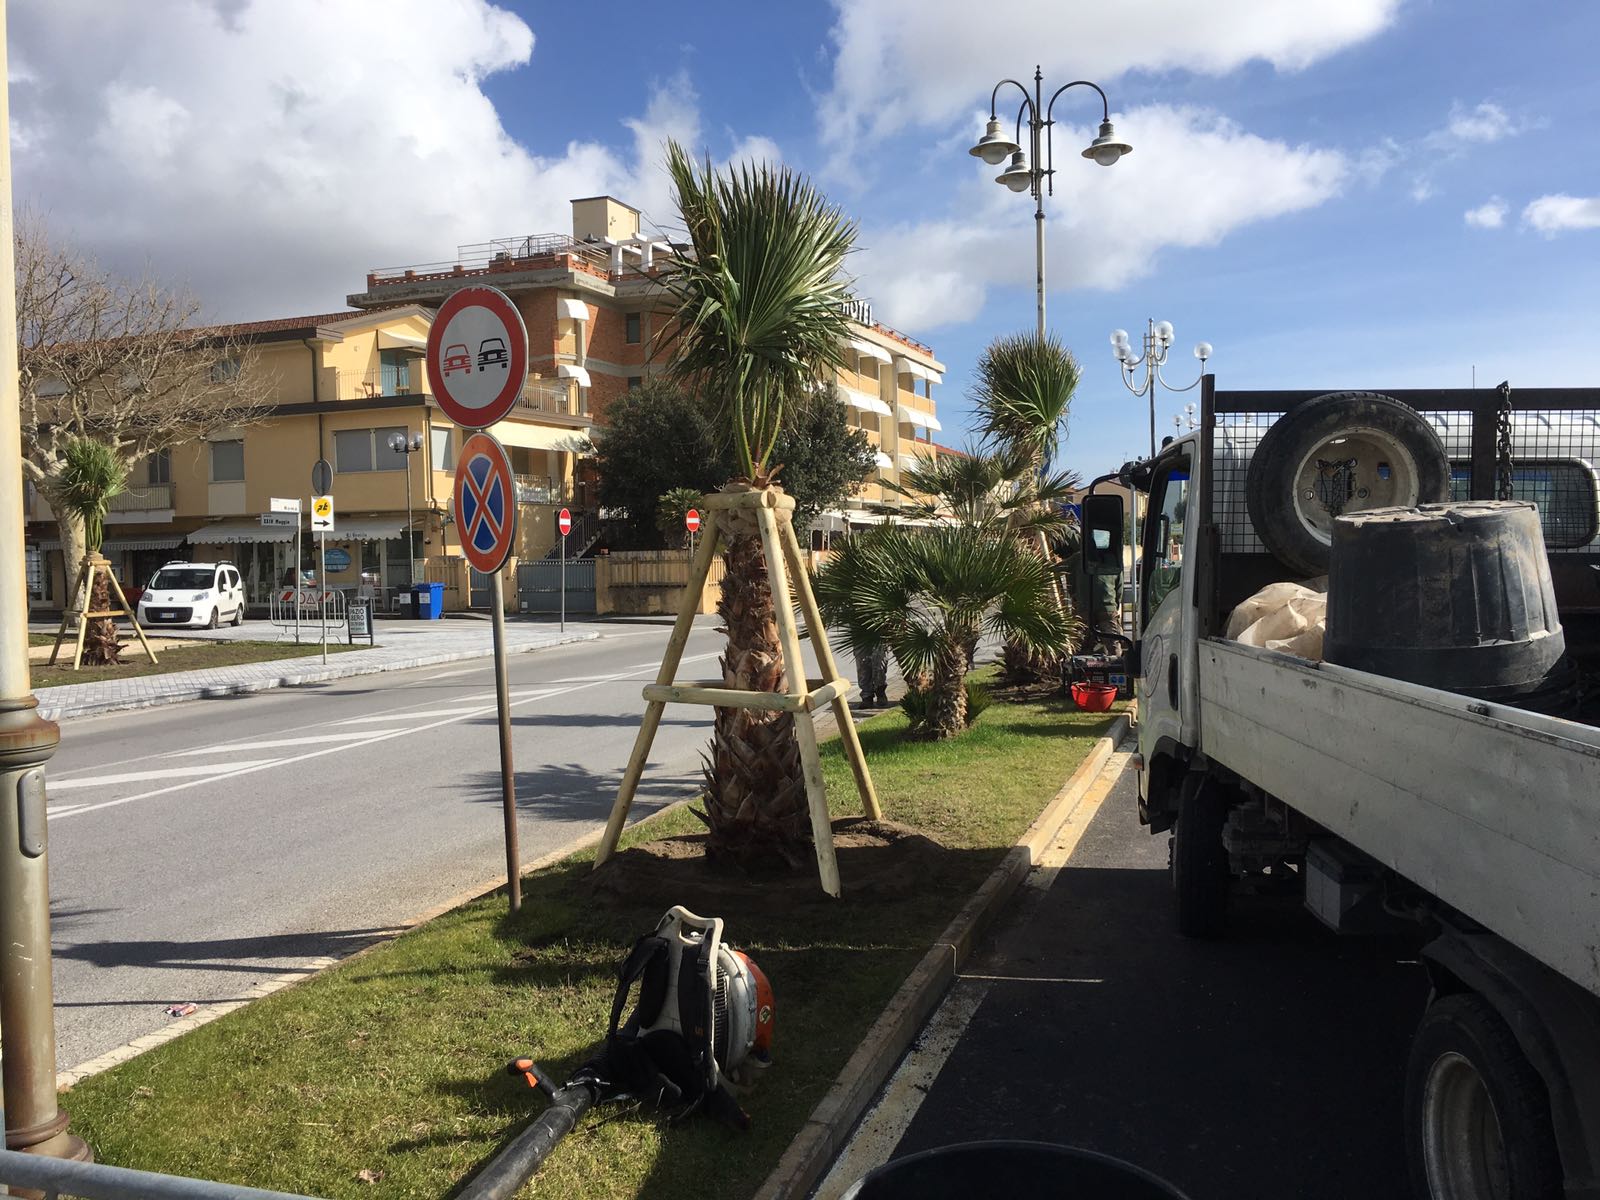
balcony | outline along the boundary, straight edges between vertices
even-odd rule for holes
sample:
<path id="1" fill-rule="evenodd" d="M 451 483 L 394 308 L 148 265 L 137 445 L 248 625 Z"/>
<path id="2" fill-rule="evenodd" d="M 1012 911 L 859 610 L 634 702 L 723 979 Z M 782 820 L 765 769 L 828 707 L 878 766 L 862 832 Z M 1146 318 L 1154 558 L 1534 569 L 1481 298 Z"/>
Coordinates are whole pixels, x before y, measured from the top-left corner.
<path id="1" fill-rule="evenodd" d="M 382 288 L 502 273 L 536 270 L 557 267 L 580 270 L 603 279 L 609 278 L 609 248 L 580 242 L 561 234 L 541 234 L 459 246 L 455 262 L 426 263 L 403 267 L 375 269 L 366 275 L 369 294 Z"/>
<path id="2" fill-rule="evenodd" d="M 566 502 L 571 499 L 570 493 L 564 491 L 560 480 L 548 477 L 519 474 L 515 476 L 516 497 L 518 504 L 554 504 Z"/>
<path id="3" fill-rule="evenodd" d="M 398 370 L 387 368 L 371 371 L 336 371 L 336 397 L 340 400 L 354 400 L 419 395 L 427 393 L 427 381 L 422 359 L 418 358 L 410 370 Z"/>
<path id="4" fill-rule="evenodd" d="M 127 490 L 112 499 L 109 506 L 109 513 L 144 513 L 171 510 L 173 506 L 173 488 L 171 483 L 151 483 L 142 485 L 130 485 Z"/>
<path id="5" fill-rule="evenodd" d="M 588 414 L 583 407 L 582 397 L 575 380 L 539 378 L 530 380 L 526 383 L 518 407 L 525 411 L 581 419 L 586 419 Z"/>

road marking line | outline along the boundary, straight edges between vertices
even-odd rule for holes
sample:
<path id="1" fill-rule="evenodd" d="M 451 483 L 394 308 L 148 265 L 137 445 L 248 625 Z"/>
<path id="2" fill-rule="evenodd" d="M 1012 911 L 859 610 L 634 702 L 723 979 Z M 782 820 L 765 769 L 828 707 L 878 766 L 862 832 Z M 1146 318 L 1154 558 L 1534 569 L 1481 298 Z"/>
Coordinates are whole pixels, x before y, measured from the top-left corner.
<path id="1" fill-rule="evenodd" d="M 1104 983 L 1098 979 L 1039 979 L 981 974 L 961 974 L 956 980 L 874 1103 L 864 1115 L 814 1194 L 814 1200 L 836 1200 L 860 1177 L 890 1159 L 957 1044 L 995 982 Z M 1023 883 L 1034 903 L 1049 890 L 1081 841 L 1086 830 L 1128 763 L 1131 754 L 1117 751 L 1109 757 Z"/>
<path id="2" fill-rule="evenodd" d="M 303 745 L 349 742 L 374 736 L 379 732 L 391 732 L 387 731 L 354 731 L 343 733 L 318 734 L 289 738 L 274 739 L 212 747 L 204 747 L 170 753 L 164 757 L 185 757 L 270 749 L 290 748 Z M 404 732 L 397 729 L 392 732 Z"/>
<path id="3" fill-rule="evenodd" d="M 413 728 L 378 732 L 367 735 L 364 740 L 347 742 L 297 755 L 258 763 L 225 764 L 235 769 L 201 780 L 193 780 L 146 792 L 84 806 L 59 814 L 62 818 L 90 813 L 145 799 L 154 798 L 207 783 L 219 782 L 274 766 L 287 766 L 347 750 L 357 749 L 399 736 L 414 735 L 444 726 L 461 722 L 481 714 L 482 709 L 469 709 Z M 552 690 L 542 690 L 541 694 L 512 700 L 511 707 L 568 694 L 626 678 L 629 673 L 600 677 L 585 683 Z M 51 784 L 56 789 L 61 784 Z"/>
<path id="4" fill-rule="evenodd" d="M 382 714 L 346 719 L 333 723 L 337 726 L 358 724 L 393 723 L 397 721 L 411 719 L 422 719 L 460 714 L 462 710 L 457 707 L 414 710 L 392 710 Z"/>
<path id="5" fill-rule="evenodd" d="M 190 767 L 179 767 L 47 781 L 48 793 L 59 793 L 64 791 L 162 779 L 199 776 L 216 776 L 222 772 L 233 773 L 272 765 L 281 760 L 269 759 L 237 763 L 232 762 Z M 58 810 L 49 814 L 51 817 L 69 815 L 73 812 L 84 811 L 101 806 L 85 804 L 69 811 Z"/>

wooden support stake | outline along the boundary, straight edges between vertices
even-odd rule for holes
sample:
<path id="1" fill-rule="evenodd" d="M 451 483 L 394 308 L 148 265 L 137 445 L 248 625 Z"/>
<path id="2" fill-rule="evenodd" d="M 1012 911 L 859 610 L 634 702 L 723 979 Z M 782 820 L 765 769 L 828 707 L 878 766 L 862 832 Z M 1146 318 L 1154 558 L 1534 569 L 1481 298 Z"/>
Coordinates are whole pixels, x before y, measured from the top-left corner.
<path id="1" fill-rule="evenodd" d="M 768 565 L 768 574 L 784 662 L 784 674 L 788 690 L 803 694 L 805 686 L 804 666 L 785 565 L 786 559 L 778 526 L 788 521 L 787 510 L 777 517 L 771 508 L 757 509 L 757 524 Z M 794 715 L 820 881 L 824 891 L 836 898 L 841 894 L 840 882 L 813 717 L 808 710 Z"/>
<path id="2" fill-rule="evenodd" d="M 129 603 L 114 574 L 108 570 L 108 578 L 119 602 L 122 606 L 123 615 L 127 617 L 139 642 L 153 665 L 157 664 L 157 657 L 146 639 L 136 615 L 136 611 Z"/>
<path id="3" fill-rule="evenodd" d="M 818 603 L 810 586 L 810 580 L 796 534 L 790 522 L 780 522 L 784 545 L 796 578 L 801 606 L 822 673 L 827 679 L 838 680 L 843 678 L 834 659 Z M 854 778 L 865 816 L 870 820 L 882 821 L 882 811 L 849 708 L 845 689 L 831 701 L 842 744 Z"/>
<path id="4" fill-rule="evenodd" d="M 647 701 L 688 703 L 731 708 L 797 712 L 806 710 L 806 697 L 780 693 L 740 690 L 719 685 L 706 687 L 683 684 L 653 684 L 644 686 L 643 695 Z"/>
<path id="5" fill-rule="evenodd" d="M 81 670 L 81 661 L 86 634 L 87 622 L 82 612 L 87 610 L 87 605 L 92 602 L 92 591 L 96 565 L 92 559 L 86 559 L 84 566 L 87 576 L 83 603 L 84 607 L 79 616 L 72 667 L 74 671 Z"/>
<path id="6" fill-rule="evenodd" d="M 597 849 L 595 867 L 602 865 L 616 849 L 664 709 L 664 702 L 658 700 L 649 702 L 605 831 Z M 714 525 L 702 539 L 689 571 L 689 582 L 657 676 L 656 685 L 670 685 L 680 664 L 719 539 Z"/>
<path id="7" fill-rule="evenodd" d="M 63 615 L 47 665 L 52 666 L 56 664 L 61 644 L 65 639 L 68 625 L 76 611 L 80 613 L 87 608 L 88 600 L 84 598 L 80 609 L 73 606 L 78 603 L 77 598 L 83 594 L 82 589 L 87 561 L 81 561 L 73 589 L 69 591 Z"/>

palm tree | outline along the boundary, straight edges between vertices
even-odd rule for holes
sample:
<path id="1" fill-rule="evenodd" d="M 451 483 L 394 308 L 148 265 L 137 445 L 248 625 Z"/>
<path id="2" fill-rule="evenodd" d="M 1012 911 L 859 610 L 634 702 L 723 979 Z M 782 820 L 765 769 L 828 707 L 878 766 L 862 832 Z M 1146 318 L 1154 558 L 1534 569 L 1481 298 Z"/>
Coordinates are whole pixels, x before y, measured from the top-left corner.
<path id="1" fill-rule="evenodd" d="M 725 491 L 772 487 L 778 468 L 769 462 L 777 436 L 798 407 L 813 401 L 817 380 L 830 378 L 843 360 L 849 292 L 842 265 L 853 243 L 855 227 L 804 178 L 780 166 L 744 164 L 719 174 L 707 162 L 698 165 L 676 142 L 668 142 L 668 170 L 689 244 L 663 282 L 673 301 L 669 337 L 673 375 L 709 400 L 719 432 L 731 446 L 738 477 Z M 712 853 L 747 861 L 775 852 L 792 863 L 802 862 L 811 837 L 798 748 L 789 714 L 718 708 L 706 770 L 706 817 Z M 726 566 L 719 611 L 728 635 L 721 668 L 726 686 L 743 690 L 780 691 L 783 664 L 765 558 L 752 512 L 730 510 L 717 514 Z"/>
<path id="2" fill-rule="evenodd" d="M 120 456 L 104 443 L 86 438 L 76 438 L 65 446 L 55 494 L 69 513 L 82 519 L 85 538 L 85 561 L 98 557 L 103 543 L 105 515 L 113 498 L 124 490 L 128 470 Z M 114 623 L 110 618 L 96 618 L 90 622 L 85 635 L 83 662 L 93 665 L 110 665 L 120 661 L 120 646 Z M 92 591 L 84 611 L 104 612 L 110 607 L 109 579 L 104 569 L 96 571 Z"/>
<path id="3" fill-rule="evenodd" d="M 943 454 L 937 460 L 921 458 L 918 466 L 901 469 L 899 483 L 886 480 L 884 485 L 908 498 L 900 511 L 911 516 L 990 528 L 999 525 L 1020 536 L 1055 536 L 1065 531 L 1073 522 L 1061 506 L 1075 494 L 1079 481 L 1075 472 L 1040 473 L 1027 451 L 1007 444 L 987 453 L 971 449 L 963 455 Z"/>
<path id="4" fill-rule="evenodd" d="M 1072 620 L 1056 605 L 1049 567 L 1010 535 L 990 525 L 970 524 L 913 527 L 889 524 L 852 536 L 818 573 L 815 587 L 826 619 L 841 628 L 849 642 L 876 639 L 887 645 L 906 675 L 929 675 L 928 732 L 939 739 L 957 736 L 966 726 L 967 645 L 988 632 L 1046 653 L 1063 651 L 1073 637 Z"/>

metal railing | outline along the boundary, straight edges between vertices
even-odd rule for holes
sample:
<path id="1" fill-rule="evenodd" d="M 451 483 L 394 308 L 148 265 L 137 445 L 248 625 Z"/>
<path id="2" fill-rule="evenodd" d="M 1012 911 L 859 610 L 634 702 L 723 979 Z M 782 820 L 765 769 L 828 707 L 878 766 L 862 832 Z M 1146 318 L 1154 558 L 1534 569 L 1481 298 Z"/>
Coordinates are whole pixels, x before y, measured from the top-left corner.
<path id="1" fill-rule="evenodd" d="M 61 1197 L 79 1197 L 85 1200 L 309 1200 L 299 1195 L 186 1177 L 22 1153 L 0 1149 L 0 1193 L 6 1187 L 38 1190 L 49 1200 Z"/>
<path id="2" fill-rule="evenodd" d="M 573 498 L 570 489 L 563 487 L 561 481 L 548 477 L 519 474 L 515 476 L 516 498 L 519 504 L 555 504 L 569 502 Z"/>
<path id="3" fill-rule="evenodd" d="M 303 638 L 309 631 L 320 631 L 324 618 L 329 627 L 343 627 L 348 617 L 348 601 L 344 591 L 339 589 L 297 588 L 276 588 L 269 599 L 269 622 L 285 636 L 298 626 Z"/>
<path id="4" fill-rule="evenodd" d="M 610 252 L 608 247 L 580 242 L 566 235 L 553 233 L 496 239 L 483 243 L 460 245 L 455 261 L 414 264 L 409 266 L 377 268 L 367 273 L 369 288 L 455 277 L 534 268 L 554 258 L 565 256 L 575 258 L 604 275 L 609 272 Z"/>
<path id="5" fill-rule="evenodd" d="M 109 512 L 139 512 L 171 509 L 173 505 L 173 485 L 169 483 L 152 483 L 138 486 L 132 486 L 112 499 L 109 506 Z"/>
<path id="6" fill-rule="evenodd" d="M 528 381 L 519 400 L 520 407 L 529 411 L 574 417 L 586 416 L 581 407 L 581 397 L 575 381 L 570 380 L 542 378 Z"/>
<path id="7" fill-rule="evenodd" d="M 427 390 L 423 361 L 419 358 L 413 367 L 401 373 L 393 370 L 353 371 L 336 371 L 337 398 L 341 400 L 418 395 L 425 394 Z"/>

